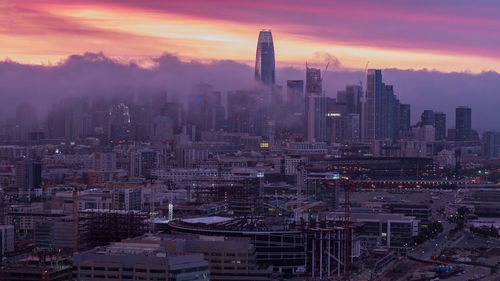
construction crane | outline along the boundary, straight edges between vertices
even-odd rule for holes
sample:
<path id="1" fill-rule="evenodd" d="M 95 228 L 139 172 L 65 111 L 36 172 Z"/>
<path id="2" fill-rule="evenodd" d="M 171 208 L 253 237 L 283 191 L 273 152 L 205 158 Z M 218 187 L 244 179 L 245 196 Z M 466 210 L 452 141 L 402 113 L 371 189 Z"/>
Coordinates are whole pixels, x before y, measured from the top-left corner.
<path id="1" fill-rule="evenodd" d="M 344 269 L 344 273 L 345 279 L 349 280 L 350 264 L 351 260 L 351 247 L 352 241 L 351 236 L 350 213 L 350 194 L 352 186 L 348 179 L 343 179 L 338 183 L 324 183 L 325 188 L 332 187 L 336 188 L 337 187 L 342 187 L 344 190 L 344 219 L 343 223 L 344 229 L 344 262 L 343 261 Z"/>
<path id="2" fill-rule="evenodd" d="M 358 79 L 358 82 L 360 86 L 361 88 L 363 84 L 363 75 L 364 73 L 366 75 L 367 70 L 369 63 L 369 62 L 368 60 L 365 66 L 363 74 L 362 74 L 360 75 Z"/>

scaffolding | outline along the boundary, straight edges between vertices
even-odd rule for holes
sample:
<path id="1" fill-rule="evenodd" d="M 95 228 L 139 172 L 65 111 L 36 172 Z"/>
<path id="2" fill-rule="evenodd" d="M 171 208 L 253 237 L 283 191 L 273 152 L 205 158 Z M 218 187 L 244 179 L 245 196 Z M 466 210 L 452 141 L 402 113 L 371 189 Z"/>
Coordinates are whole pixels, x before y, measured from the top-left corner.
<path id="1" fill-rule="evenodd" d="M 199 179 L 191 181 L 191 188 L 193 189 L 195 201 L 202 204 L 218 202 L 223 202 L 225 206 L 237 216 L 242 216 L 253 215 L 256 207 L 256 201 L 258 193 L 259 183 L 258 179 L 239 179 L 207 178 L 205 179 Z"/>
<path id="2" fill-rule="evenodd" d="M 148 226 L 147 222 L 148 218 L 148 214 L 140 211 L 110 210 L 86 210 L 79 212 L 79 222 L 81 245 L 86 248 L 106 245 L 112 242 L 117 242 L 123 239 L 136 237 L 145 234 L 148 230 Z"/>

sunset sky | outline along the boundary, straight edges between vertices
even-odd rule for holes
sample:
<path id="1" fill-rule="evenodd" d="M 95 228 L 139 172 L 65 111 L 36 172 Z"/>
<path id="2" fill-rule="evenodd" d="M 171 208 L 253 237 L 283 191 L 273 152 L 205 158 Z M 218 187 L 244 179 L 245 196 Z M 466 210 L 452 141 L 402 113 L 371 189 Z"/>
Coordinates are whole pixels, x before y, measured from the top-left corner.
<path id="1" fill-rule="evenodd" d="M 121 0 L 44 1 L 30 0 L 0 0 L 0 58 L 31 64 L 56 64 L 70 55 L 88 52 L 102 52 L 109 57 L 148 63 L 148 59 L 166 52 L 176 54 L 184 60 L 198 59 L 202 61 L 226 59 L 253 64 L 259 29 L 272 29 L 278 66 L 293 65 L 303 65 L 306 60 L 314 60 L 315 53 L 322 52 L 338 57 L 343 68 L 364 68 L 368 60 L 370 68 L 433 69 L 445 72 L 458 71 L 467 71 L 475 73 L 491 70 L 500 72 L 500 1 L 468 1 L 456 0 L 426 1 L 421 0 L 411 1 L 390 0 L 384 1 L 357 0 L 345 1 L 321 0 L 310 1 L 296 0 L 254 0 L 250 1 L 234 0 L 189 0 L 179 1 L 169 0 L 147 1 Z"/>

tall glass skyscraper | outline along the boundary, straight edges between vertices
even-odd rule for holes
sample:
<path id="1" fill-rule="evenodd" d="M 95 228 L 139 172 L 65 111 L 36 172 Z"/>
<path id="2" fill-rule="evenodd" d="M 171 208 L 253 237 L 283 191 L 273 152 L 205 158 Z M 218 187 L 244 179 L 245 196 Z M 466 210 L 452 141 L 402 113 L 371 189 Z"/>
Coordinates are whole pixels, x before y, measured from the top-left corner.
<path id="1" fill-rule="evenodd" d="M 275 62 L 274 47 L 273 43 L 272 34 L 270 30 L 261 30 L 259 36 L 257 46 L 255 68 L 255 80 L 267 86 L 271 86 L 275 84 Z"/>
<path id="2" fill-rule="evenodd" d="M 369 69 L 367 73 L 367 85 L 364 127 L 365 133 L 364 138 L 369 141 L 376 139 L 388 139 L 395 140 L 399 137 L 398 134 L 400 123 L 399 117 L 400 115 L 400 103 L 396 96 L 392 85 L 387 85 L 382 82 L 382 75 L 381 70 Z"/>

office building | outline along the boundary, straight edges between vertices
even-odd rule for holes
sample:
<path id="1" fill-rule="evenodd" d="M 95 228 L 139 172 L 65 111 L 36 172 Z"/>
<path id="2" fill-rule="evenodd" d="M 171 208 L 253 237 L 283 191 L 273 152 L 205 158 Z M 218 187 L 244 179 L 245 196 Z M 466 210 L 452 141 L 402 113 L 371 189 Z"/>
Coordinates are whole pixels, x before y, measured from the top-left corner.
<path id="1" fill-rule="evenodd" d="M 421 126 L 430 125 L 434 126 L 435 120 L 435 115 L 433 110 L 424 110 L 421 116 Z"/>
<path id="2" fill-rule="evenodd" d="M 382 95 L 382 75 L 381 70 L 369 69 L 367 73 L 367 83 L 366 98 L 365 115 L 364 119 L 365 127 L 364 125 L 365 131 L 364 135 L 367 141 L 376 139 L 376 116 L 378 111 L 376 105 L 380 103 L 379 101 Z"/>
<path id="3" fill-rule="evenodd" d="M 271 30 L 260 30 L 257 46 L 255 68 L 255 81 L 267 86 L 273 86 L 275 83 L 275 61 L 273 40 Z"/>
<path id="4" fill-rule="evenodd" d="M 193 85 L 188 102 L 188 109 L 186 117 L 188 125 L 194 126 L 196 130 L 195 135 L 195 140 L 199 141 L 201 138 L 201 132 L 209 130 L 215 130 L 222 129 L 225 122 L 225 111 L 221 104 L 221 92 L 214 90 L 212 85 L 203 83 Z"/>
<path id="5" fill-rule="evenodd" d="M 149 179 L 153 171 L 159 169 L 162 165 L 163 161 L 162 156 L 158 151 L 147 148 L 143 148 L 145 149 L 141 149 L 134 151 L 130 151 L 130 165 L 129 163 L 130 171 L 130 177 L 143 177 Z"/>
<path id="6" fill-rule="evenodd" d="M 400 103 L 394 93 L 393 85 L 387 85 L 382 82 L 382 75 L 381 70 L 370 69 L 367 73 L 367 86 L 365 112 L 364 123 L 364 136 L 367 141 L 371 141 L 377 139 L 389 139 L 394 141 L 399 138 L 400 118 Z"/>
<path id="7" fill-rule="evenodd" d="M 103 247 L 98 247 L 88 251 L 73 254 L 73 274 L 77 280 L 155 280 L 159 281 L 176 280 L 210 280 L 209 276 L 208 263 L 204 259 L 203 254 L 179 252 L 169 252 L 158 243 L 147 243 L 143 244 L 131 242 L 119 242 Z"/>
<path id="8" fill-rule="evenodd" d="M 289 105 L 289 109 L 295 114 L 296 113 L 302 113 L 304 109 L 304 81 L 302 80 L 287 80 L 287 100 Z"/>
<path id="9" fill-rule="evenodd" d="M 327 98 L 323 95 L 322 88 L 322 80 L 320 70 L 316 68 L 310 68 L 306 67 L 306 104 L 307 134 L 308 141 L 315 142 L 321 142 L 326 140 L 326 106 Z"/>
<path id="10" fill-rule="evenodd" d="M 446 139 L 446 114 L 442 112 L 434 112 L 434 118 L 435 136 L 435 140 L 440 141 Z"/>
<path id="11" fill-rule="evenodd" d="M 358 113 L 358 115 L 361 111 L 361 99 L 363 96 L 363 90 L 361 86 L 357 85 L 347 85 L 345 90 L 339 91 L 337 93 L 337 98 L 336 103 L 341 104 L 345 104 L 346 106 L 346 113 Z"/>
<path id="12" fill-rule="evenodd" d="M 108 126 L 108 138 L 109 142 L 116 145 L 120 143 L 123 143 L 132 139 L 133 135 L 132 127 L 129 108 L 126 104 L 122 103 L 112 105 L 109 111 Z"/>
<path id="13" fill-rule="evenodd" d="M 16 162 L 15 166 L 16 176 L 16 184 L 20 195 L 23 201 L 24 200 L 30 201 L 34 194 L 34 189 L 41 188 L 42 182 L 42 167 L 41 163 L 32 159 L 28 158 L 24 158 Z"/>
<path id="14" fill-rule="evenodd" d="M 470 140 L 472 136 L 471 117 L 471 108 L 466 106 L 461 106 L 456 108 L 456 121 L 455 125 L 456 131 L 456 140 L 459 141 L 463 141 Z"/>
<path id="15" fill-rule="evenodd" d="M 400 115 L 399 113 L 400 118 L 400 122 L 399 129 L 403 135 L 404 135 L 409 132 L 411 125 L 411 108 L 410 104 L 400 104 L 400 111 L 399 109 Z"/>
<path id="16" fill-rule="evenodd" d="M 484 157 L 488 159 L 499 158 L 500 156 L 500 132 L 496 132 L 488 131 L 483 134 L 483 149 Z"/>

